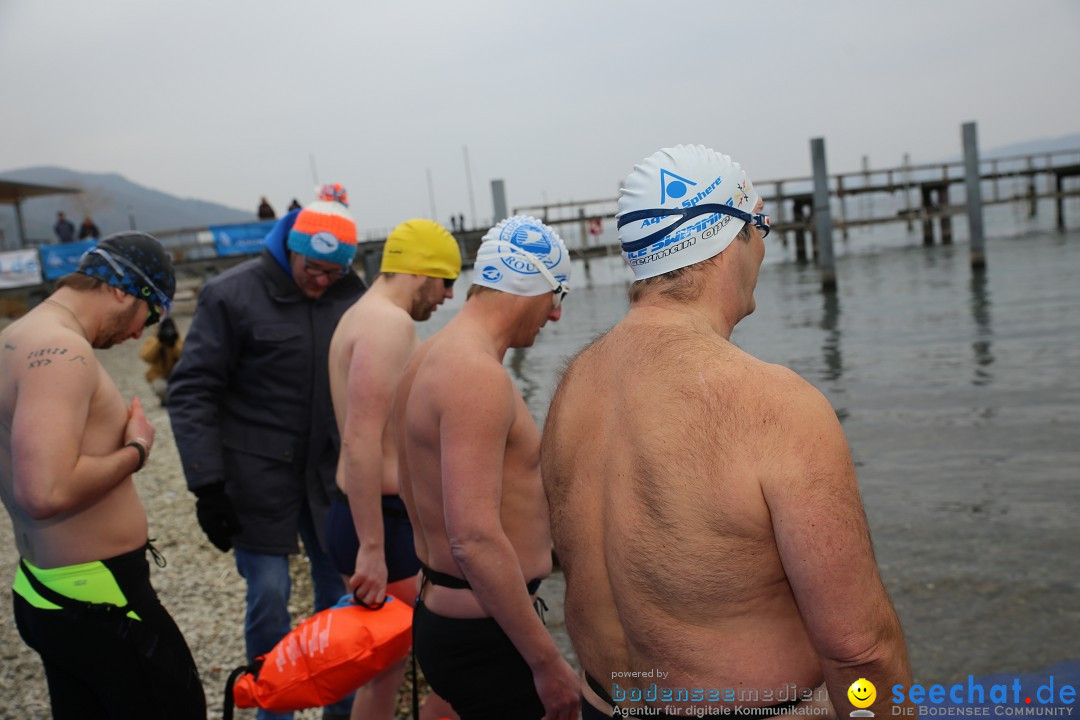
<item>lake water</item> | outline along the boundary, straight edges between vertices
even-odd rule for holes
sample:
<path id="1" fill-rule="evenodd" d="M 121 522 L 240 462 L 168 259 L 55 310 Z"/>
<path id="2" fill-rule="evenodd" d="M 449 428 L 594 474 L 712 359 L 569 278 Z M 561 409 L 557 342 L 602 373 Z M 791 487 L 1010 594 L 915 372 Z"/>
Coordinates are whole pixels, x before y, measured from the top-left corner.
<path id="1" fill-rule="evenodd" d="M 833 404 L 852 448 L 881 571 L 904 626 L 917 679 L 940 681 L 993 672 L 1030 671 L 1080 656 L 1080 330 L 1080 233 L 1035 232 L 1017 238 L 995 237 L 1030 221 L 1010 210 L 997 208 L 998 221 L 988 212 L 987 271 L 972 272 L 963 222 L 953 223 L 957 245 L 923 248 L 920 233 L 865 234 L 837 244 L 838 293 L 822 294 L 816 267 L 787 261 L 783 247 L 773 237 L 756 292 L 757 311 L 736 328 L 732 340 L 759 358 L 791 367 L 819 388 Z M 542 422 L 562 362 L 624 315 L 629 272 L 616 257 L 591 261 L 588 275 L 578 261 L 562 320 L 543 329 L 534 348 L 509 352 L 506 363 L 538 422 Z M 425 337 L 438 329 L 462 302 L 463 291 L 421 329 Z M 1036 222 L 1045 224 L 1053 215 L 1044 211 Z"/>

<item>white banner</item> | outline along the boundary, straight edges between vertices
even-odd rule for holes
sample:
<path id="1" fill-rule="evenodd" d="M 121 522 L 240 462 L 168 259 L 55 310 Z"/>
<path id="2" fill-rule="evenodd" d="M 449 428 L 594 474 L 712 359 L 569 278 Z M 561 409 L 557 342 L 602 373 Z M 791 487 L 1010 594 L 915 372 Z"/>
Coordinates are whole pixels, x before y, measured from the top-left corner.
<path id="1" fill-rule="evenodd" d="M 10 289 L 37 285 L 43 283 L 38 251 L 34 249 L 23 249 L 21 250 L 0 252 L 0 289 Z"/>

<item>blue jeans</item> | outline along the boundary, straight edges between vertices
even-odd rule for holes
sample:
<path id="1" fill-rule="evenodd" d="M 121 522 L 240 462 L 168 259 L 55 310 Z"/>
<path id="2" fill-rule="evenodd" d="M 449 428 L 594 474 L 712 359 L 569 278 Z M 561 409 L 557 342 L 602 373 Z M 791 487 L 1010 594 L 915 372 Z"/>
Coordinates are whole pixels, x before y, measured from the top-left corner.
<path id="1" fill-rule="evenodd" d="M 287 555 L 267 555 L 234 548 L 235 561 L 238 571 L 247 583 L 245 624 L 244 631 L 248 662 L 270 651 L 291 630 L 291 620 L 288 609 L 291 586 Z M 335 604 L 345 591 L 341 577 L 334 568 L 327 553 L 320 547 L 309 512 L 305 509 L 301 514 L 299 533 L 310 562 L 314 591 L 314 611 L 318 612 Z M 330 706 L 324 711 L 348 717 L 353 701 L 353 694 Z M 293 715 L 272 713 L 261 709 L 257 713 L 258 720 L 292 720 Z"/>

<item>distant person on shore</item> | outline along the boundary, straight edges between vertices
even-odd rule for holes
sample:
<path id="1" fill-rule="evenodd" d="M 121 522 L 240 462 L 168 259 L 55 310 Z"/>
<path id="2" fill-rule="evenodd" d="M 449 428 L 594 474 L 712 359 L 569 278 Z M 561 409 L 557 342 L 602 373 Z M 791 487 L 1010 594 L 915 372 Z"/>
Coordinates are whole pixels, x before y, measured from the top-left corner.
<path id="1" fill-rule="evenodd" d="M 276 220 L 276 214 L 273 208 L 269 203 L 266 197 L 264 196 L 261 198 L 257 213 L 259 221 Z"/>
<path id="2" fill-rule="evenodd" d="M 465 232 L 465 218 L 463 214 L 459 214 L 458 219 L 458 232 Z"/>
<path id="3" fill-rule="evenodd" d="M 195 664 L 181 633 L 151 587 L 147 551 L 160 558 L 148 540 L 148 521 L 131 476 L 145 465 L 154 445 L 155 431 L 136 396 L 129 406 L 93 352 L 137 338 L 168 309 L 175 288 L 172 263 L 158 242 L 147 234 L 130 232 L 111 235 L 83 257 L 76 271 L 59 279 L 57 291 L 0 333 L 0 496 L 9 514 L 21 558 L 13 584 L 14 619 L 23 640 L 42 657 L 55 719 L 142 718 L 206 719 L 206 704 Z"/>
<path id="4" fill-rule="evenodd" d="M 236 567 L 247 582 L 245 640 L 249 662 L 272 649 L 290 629 L 289 599 L 291 591 L 288 556 L 298 552 L 298 534 L 310 562 L 316 611 L 332 606 L 346 591 L 325 550 L 324 523 L 333 493 L 339 446 L 328 376 L 328 356 L 331 337 L 340 318 L 365 289 L 351 265 L 356 251 L 356 226 L 347 209 L 346 192 L 339 186 L 326 186 L 317 201 L 277 222 L 268 236 L 262 254 L 217 276 L 202 288 L 182 356 L 169 380 L 168 411 L 189 489 L 197 496 L 197 519 L 212 544 L 224 553 L 233 547 Z M 348 718 L 352 697 L 324 710 L 326 718 Z M 259 720 L 293 717 L 259 710 Z"/>
<path id="5" fill-rule="evenodd" d="M 89 215 L 85 215 L 79 230 L 78 237 L 80 240 L 91 239 L 98 239 L 100 236 L 100 230 Z"/>
<path id="6" fill-rule="evenodd" d="M 173 318 L 167 316 L 161 319 L 157 333 L 146 338 L 140 349 L 139 356 L 148 366 L 145 375 L 147 381 L 163 406 L 167 405 L 167 382 L 181 355 L 183 343 Z"/>
<path id="7" fill-rule="evenodd" d="M 302 207 L 298 200 L 294 198 L 288 207 L 288 213 L 293 211 L 302 209 Z"/>
<path id="8" fill-rule="evenodd" d="M 57 212 L 57 219 L 53 229 L 60 242 L 65 244 L 74 242 L 75 238 L 75 227 L 71 221 L 67 219 L 63 212 Z"/>
<path id="9" fill-rule="evenodd" d="M 413 529 L 400 496 L 397 472 L 397 444 L 388 422 L 395 388 L 407 360 L 419 342 L 413 323 L 427 320 L 440 304 L 453 296 L 453 285 L 462 268 L 458 241 L 437 222 L 415 218 L 397 226 L 385 240 L 380 271 L 369 290 L 344 314 L 334 333 L 330 348 L 330 383 L 341 443 L 336 485 L 342 491 L 331 506 L 327 527 L 330 555 L 356 596 L 368 604 L 382 602 L 387 592 L 412 606 L 416 593 L 416 576 L 420 567 L 415 551 Z M 402 663 L 366 684 L 357 692 L 352 715 L 353 720 L 392 720 L 406 664 Z M 451 714 L 449 704 L 437 697 L 429 697 L 421 714 L 422 720 L 437 720 Z"/>
<path id="10" fill-rule="evenodd" d="M 738 163 L 701 145 L 660 150 L 636 166 L 620 192 L 618 219 L 623 255 L 635 274 L 628 315 L 571 361 L 554 396 L 546 420 L 541 457 L 556 550 L 567 580 L 566 624 L 585 675 L 582 706 L 584 720 L 629 713 L 665 718 L 665 706 L 708 706 L 728 712 L 761 706 L 747 715 L 807 714 L 809 704 L 833 702 L 839 718 L 851 714 L 847 691 L 858 678 L 870 679 L 879 689 L 873 708 L 879 719 L 894 714 L 886 688 L 912 682 L 903 633 L 877 569 L 849 449 L 833 409 L 819 391 L 789 369 L 757 360 L 729 342 L 733 326 L 755 310 L 754 293 L 769 228 L 759 195 Z M 692 703 L 671 701 L 678 689 L 751 688 L 755 693 Z M 640 700 L 656 692 L 646 711 Z"/>
<path id="11" fill-rule="evenodd" d="M 513 216 L 488 231 L 478 251 L 473 282 L 462 310 L 441 330 L 418 347 L 407 364 L 395 396 L 392 423 L 398 444 L 400 489 L 416 532 L 416 552 L 422 564 L 422 584 L 414 615 L 414 652 L 432 689 L 451 703 L 461 718 L 574 719 L 578 713 L 578 676 L 562 656 L 538 614 L 538 588 L 553 566 L 548 516 L 539 470 L 539 430 L 502 363 L 507 349 L 530 347 L 545 323 L 559 321 L 570 272 L 570 258 L 564 243 L 551 228 L 528 216 Z"/>

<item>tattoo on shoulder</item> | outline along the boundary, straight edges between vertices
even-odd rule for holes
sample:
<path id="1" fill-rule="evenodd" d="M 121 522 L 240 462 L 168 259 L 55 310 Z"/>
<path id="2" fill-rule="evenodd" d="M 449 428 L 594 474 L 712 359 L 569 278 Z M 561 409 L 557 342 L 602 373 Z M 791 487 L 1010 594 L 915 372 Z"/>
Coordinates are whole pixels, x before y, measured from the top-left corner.
<path id="1" fill-rule="evenodd" d="M 45 348 L 32 351 L 27 355 L 28 363 L 28 368 L 42 367 L 50 365 L 54 356 L 63 356 L 68 352 L 68 348 L 54 348 Z"/>
<path id="2" fill-rule="evenodd" d="M 68 362 L 73 362 L 77 361 L 84 365 L 88 365 L 83 355 L 79 355 L 68 359 Z"/>

